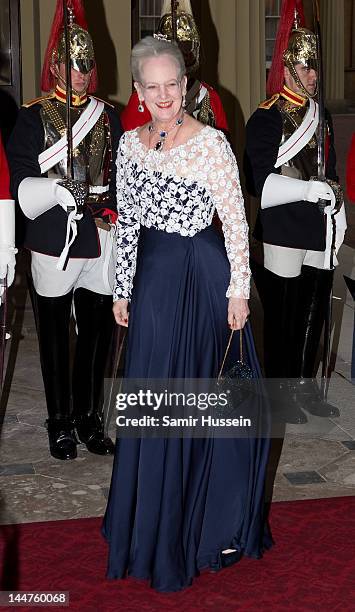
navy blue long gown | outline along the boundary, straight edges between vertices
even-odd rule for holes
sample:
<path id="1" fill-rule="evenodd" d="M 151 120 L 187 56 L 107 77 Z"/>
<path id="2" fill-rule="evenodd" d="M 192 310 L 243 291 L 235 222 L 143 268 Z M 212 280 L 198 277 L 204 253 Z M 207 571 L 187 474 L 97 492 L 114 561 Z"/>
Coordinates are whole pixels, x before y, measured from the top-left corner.
<path id="1" fill-rule="evenodd" d="M 180 177 L 182 148 L 175 152 L 174 158 L 146 149 L 139 141 L 137 132 L 127 132 L 121 140 L 117 164 L 119 186 L 122 190 L 118 241 L 117 298 L 131 297 L 125 373 L 126 378 L 216 378 L 230 334 L 227 322 L 227 292 L 233 268 L 233 246 L 227 243 L 229 213 L 197 171 L 193 177 Z M 264 520 L 264 483 L 269 444 L 265 439 L 211 439 L 120 439 L 117 444 L 108 504 L 103 525 L 103 532 L 109 544 L 108 578 L 122 578 L 127 575 L 150 580 L 151 586 L 160 591 L 176 591 L 190 585 L 194 577 L 204 568 L 220 569 L 222 550 L 232 548 L 257 559 L 271 542 Z M 205 148 L 216 160 L 211 172 L 229 163 L 235 177 L 236 165 L 229 147 L 223 136 L 211 128 L 205 126 L 198 135 L 187 143 L 188 153 L 196 159 Z M 244 336 L 246 358 L 256 377 L 260 374 L 250 326 L 246 324 Z M 181 216 L 174 219 L 181 223 L 187 217 L 200 228 L 187 236 L 167 227 L 173 211 Z M 234 180 L 231 206 L 238 210 L 237 223 L 243 225 L 238 239 L 240 252 L 245 226 L 239 185 Z M 222 219 L 227 245 L 210 223 L 216 206 Z M 135 260 L 132 268 L 125 266 L 127 258 Z M 200 214 L 190 213 L 196 202 Z M 165 228 L 161 209 L 166 207 Z M 158 220 L 154 206 L 159 203 Z M 243 280 L 237 284 L 242 292 Z"/>

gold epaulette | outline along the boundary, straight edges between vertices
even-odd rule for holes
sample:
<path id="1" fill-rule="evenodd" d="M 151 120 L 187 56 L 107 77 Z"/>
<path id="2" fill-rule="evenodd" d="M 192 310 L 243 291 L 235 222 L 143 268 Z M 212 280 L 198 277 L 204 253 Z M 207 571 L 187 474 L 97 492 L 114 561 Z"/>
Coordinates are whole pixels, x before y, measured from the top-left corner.
<path id="1" fill-rule="evenodd" d="M 100 98 L 91 94 L 90 95 L 90 96 L 97 100 L 98 100 L 109 106 L 114 109 L 115 107 L 112 103 L 108 102 L 107 101 Z"/>
<path id="2" fill-rule="evenodd" d="M 277 93 L 270 98 L 265 100 L 259 104 L 258 108 L 266 109 L 267 110 L 271 108 L 279 98 L 281 94 Z"/>
<path id="3" fill-rule="evenodd" d="M 31 106 L 46 100 L 51 99 L 55 97 L 53 92 L 45 96 L 41 96 L 22 105 L 23 107 L 27 108 L 31 107 Z"/>

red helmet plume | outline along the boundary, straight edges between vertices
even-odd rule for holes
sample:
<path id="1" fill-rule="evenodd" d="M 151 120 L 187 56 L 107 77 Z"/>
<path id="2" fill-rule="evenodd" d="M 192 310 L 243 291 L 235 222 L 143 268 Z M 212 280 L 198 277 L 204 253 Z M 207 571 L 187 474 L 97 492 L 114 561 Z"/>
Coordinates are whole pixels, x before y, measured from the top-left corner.
<path id="1" fill-rule="evenodd" d="M 41 81 L 41 89 L 44 91 L 49 91 L 55 87 L 55 80 L 50 70 L 50 68 L 53 62 L 53 55 L 57 50 L 60 38 L 63 32 L 64 26 L 64 21 L 63 0 L 57 0 L 56 8 L 53 21 L 48 43 L 44 59 Z M 66 0 L 68 8 L 71 8 L 74 18 L 74 22 L 83 29 L 87 31 L 87 23 L 85 15 L 85 11 L 83 5 L 82 0 Z M 88 90 L 89 94 L 93 92 L 97 89 L 97 71 L 95 66 L 92 73 Z"/>
<path id="2" fill-rule="evenodd" d="M 300 28 L 305 26 L 305 20 L 302 0 L 283 0 L 282 4 L 279 24 L 275 44 L 272 62 L 267 81 L 266 89 L 269 96 L 279 92 L 282 88 L 284 79 L 284 69 L 283 52 L 287 49 L 288 43 L 295 21 L 295 10 L 297 14 Z"/>

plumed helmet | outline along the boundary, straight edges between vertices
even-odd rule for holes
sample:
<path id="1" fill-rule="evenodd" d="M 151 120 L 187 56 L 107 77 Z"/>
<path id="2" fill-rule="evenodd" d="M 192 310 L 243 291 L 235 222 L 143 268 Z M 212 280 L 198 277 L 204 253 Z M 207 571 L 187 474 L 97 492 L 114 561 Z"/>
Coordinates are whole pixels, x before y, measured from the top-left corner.
<path id="1" fill-rule="evenodd" d="M 88 91 L 93 93 L 97 88 L 97 73 L 96 69 L 94 51 L 92 39 L 87 29 L 87 25 L 82 0 L 67 0 L 69 20 L 69 32 L 70 54 L 71 66 L 82 73 L 86 74 L 93 70 Z M 62 0 L 57 0 L 57 4 L 43 66 L 41 86 L 43 91 L 50 91 L 55 85 L 55 80 L 50 69 L 51 65 L 61 63 L 66 61 L 66 51 L 64 27 L 64 19 L 63 4 Z"/>
<path id="2" fill-rule="evenodd" d="M 304 27 L 305 22 L 303 9 L 302 0 L 283 0 L 278 30 L 276 38 L 272 64 L 268 75 L 267 88 L 268 94 L 272 95 L 279 92 L 282 88 L 284 77 L 284 65 L 286 65 L 297 84 L 306 97 L 315 97 L 317 94 L 317 89 L 312 95 L 306 90 L 300 80 L 295 67 L 298 64 L 317 70 L 318 63 L 317 50 L 317 42 L 316 35 L 312 32 Z"/>

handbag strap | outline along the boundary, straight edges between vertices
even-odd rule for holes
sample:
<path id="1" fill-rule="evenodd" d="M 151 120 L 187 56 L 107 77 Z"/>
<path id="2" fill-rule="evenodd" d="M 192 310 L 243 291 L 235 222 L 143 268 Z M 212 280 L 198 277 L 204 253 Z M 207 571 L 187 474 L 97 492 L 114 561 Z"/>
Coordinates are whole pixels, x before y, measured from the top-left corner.
<path id="1" fill-rule="evenodd" d="M 225 363 L 226 359 L 228 355 L 233 336 L 235 330 L 232 330 L 230 334 L 229 338 L 225 352 L 223 359 L 218 375 L 217 379 L 218 381 L 221 377 Z M 243 329 L 240 329 L 239 332 L 240 336 L 239 341 L 240 339 L 240 361 L 243 362 Z"/>

